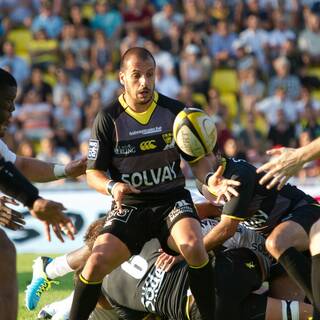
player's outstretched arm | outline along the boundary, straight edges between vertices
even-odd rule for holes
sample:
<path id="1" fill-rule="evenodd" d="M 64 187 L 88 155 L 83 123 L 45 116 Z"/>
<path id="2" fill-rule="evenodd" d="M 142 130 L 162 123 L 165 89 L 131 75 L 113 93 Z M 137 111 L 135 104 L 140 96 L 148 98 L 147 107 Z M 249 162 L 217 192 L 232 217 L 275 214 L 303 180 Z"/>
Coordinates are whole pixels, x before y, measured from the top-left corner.
<path id="1" fill-rule="evenodd" d="M 275 157 L 257 169 L 257 173 L 266 172 L 266 174 L 259 180 L 260 184 L 266 184 L 268 189 L 275 187 L 277 185 L 278 191 L 282 188 L 288 180 L 291 177 L 299 172 L 305 163 L 316 159 L 320 157 L 320 138 L 318 138 L 306 146 L 299 148 L 295 149 L 291 148 L 283 148 L 268 150 L 267 154 Z"/>
<path id="2" fill-rule="evenodd" d="M 47 182 L 56 180 L 68 177 L 73 178 L 77 177 L 85 173 L 87 160 L 85 158 L 77 160 L 70 161 L 67 165 L 56 164 L 43 161 L 33 158 L 25 157 L 21 157 L 17 156 L 17 158 L 15 162 L 15 166 L 29 179 L 34 182 Z"/>
<path id="3" fill-rule="evenodd" d="M 221 200 L 228 201 L 230 200 L 232 196 L 239 197 L 236 187 L 240 186 L 240 182 L 235 180 L 227 179 L 223 178 L 223 167 L 220 165 L 214 173 L 212 169 L 215 165 L 215 161 L 214 155 L 210 154 L 191 165 L 192 170 L 196 178 L 203 183 L 207 185 L 210 189 L 211 194 L 215 196 L 215 201 L 220 202 Z"/>

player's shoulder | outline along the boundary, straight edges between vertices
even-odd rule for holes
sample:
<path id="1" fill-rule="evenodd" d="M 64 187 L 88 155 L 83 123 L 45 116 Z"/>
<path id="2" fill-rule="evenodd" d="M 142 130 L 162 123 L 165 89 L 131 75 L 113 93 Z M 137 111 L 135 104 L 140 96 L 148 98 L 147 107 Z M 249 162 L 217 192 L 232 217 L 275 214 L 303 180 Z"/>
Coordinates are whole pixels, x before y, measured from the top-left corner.
<path id="1" fill-rule="evenodd" d="M 186 107 L 186 105 L 180 101 L 169 97 L 162 94 L 158 93 L 158 98 L 157 105 L 161 106 L 161 107 L 169 109 L 169 110 L 175 114 L 177 114 Z"/>
<path id="2" fill-rule="evenodd" d="M 111 101 L 106 105 L 102 108 L 100 110 L 97 115 L 97 116 L 105 118 L 110 118 L 114 119 L 118 117 L 124 110 L 119 100 L 119 98 L 117 98 Z"/>
<path id="3" fill-rule="evenodd" d="M 256 176 L 256 168 L 251 164 L 246 161 L 247 160 L 232 158 L 227 158 L 226 160 L 225 158 L 226 164 L 226 170 L 225 172 L 228 177 L 233 176 L 231 175 L 236 175 L 243 178 L 244 179 L 248 178 L 252 176 Z"/>

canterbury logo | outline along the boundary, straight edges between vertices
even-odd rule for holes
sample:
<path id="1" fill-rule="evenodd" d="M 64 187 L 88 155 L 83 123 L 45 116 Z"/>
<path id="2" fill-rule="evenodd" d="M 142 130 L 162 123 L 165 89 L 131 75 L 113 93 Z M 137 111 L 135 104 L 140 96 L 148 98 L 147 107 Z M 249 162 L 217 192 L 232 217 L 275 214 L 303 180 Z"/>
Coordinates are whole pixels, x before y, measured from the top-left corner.
<path id="1" fill-rule="evenodd" d="M 147 140 L 149 141 L 144 141 L 140 143 L 140 149 L 143 151 L 150 150 L 152 150 L 158 147 L 155 144 L 156 141 L 154 140 Z"/>
<path id="2" fill-rule="evenodd" d="M 256 268 L 255 267 L 255 265 L 252 261 L 250 262 L 245 263 L 246 267 L 250 269 Z"/>

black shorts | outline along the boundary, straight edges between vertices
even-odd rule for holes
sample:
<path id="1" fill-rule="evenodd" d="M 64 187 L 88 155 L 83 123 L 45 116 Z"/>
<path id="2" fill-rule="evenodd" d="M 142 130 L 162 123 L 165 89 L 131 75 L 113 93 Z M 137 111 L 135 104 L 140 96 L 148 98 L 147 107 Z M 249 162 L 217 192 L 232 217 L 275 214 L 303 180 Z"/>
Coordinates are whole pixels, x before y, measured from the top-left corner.
<path id="1" fill-rule="evenodd" d="M 316 221 L 320 219 L 320 205 L 316 203 L 312 203 L 314 204 L 307 204 L 290 211 L 290 213 L 282 218 L 280 223 L 286 221 L 293 221 L 297 223 L 303 227 L 307 234 L 308 236 L 312 226 Z"/>
<path id="2" fill-rule="evenodd" d="M 238 319 L 242 311 L 242 305 L 249 296 L 251 292 L 257 289 L 261 286 L 262 280 L 261 268 L 257 257 L 249 248 L 239 248 L 223 251 L 217 254 L 214 264 L 214 270 L 216 293 L 216 319 Z M 197 320 L 199 315 L 195 302 L 191 307 L 190 312 L 190 318 L 193 320 Z"/>
<path id="3" fill-rule="evenodd" d="M 127 245 L 132 255 L 139 253 L 146 242 L 153 238 L 158 238 L 163 249 L 170 254 L 174 254 L 167 244 L 167 240 L 170 234 L 170 231 L 174 224 L 183 218 L 190 217 L 199 220 L 198 216 L 191 197 L 190 193 L 187 191 L 183 198 L 180 197 L 165 204 L 151 207 L 152 206 L 138 205 L 136 206 L 122 205 L 123 209 L 121 213 L 116 209 L 111 210 L 108 215 L 104 226 L 100 234 L 111 233 Z"/>

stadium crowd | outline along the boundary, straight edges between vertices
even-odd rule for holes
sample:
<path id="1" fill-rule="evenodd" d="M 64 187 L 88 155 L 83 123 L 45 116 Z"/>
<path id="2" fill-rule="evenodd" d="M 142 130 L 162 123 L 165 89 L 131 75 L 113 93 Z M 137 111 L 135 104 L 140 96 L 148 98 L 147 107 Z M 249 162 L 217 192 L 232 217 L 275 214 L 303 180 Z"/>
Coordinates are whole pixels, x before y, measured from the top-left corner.
<path id="1" fill-rule="evenodd" d="M 156 87 L 159 92 L 190 105 L 201 107 L 214 118 L 219 132 L 218 145 L 226 155 L 244 158 L 258 165 L 265 161 L 265 150 L 271 147 L 285 146 L 296 147 L 303 146 L 320 136 L 320 2 L 309 0 L 249 0 L 245 1 L 227 0 L 124 0 L 120 1 L 108 0 L 12 0 L 0 1 L 1 23 L 0 28 L 1 40 L 0 67 L 10 71 L 18 81 L 19 89 L 13 121 L 5 141 L 18 155 L 35 156 L 42 160 L 66 163 L 71 159 L 87 153 L 87 144 L 93 120 L 100 109 L 112 99 L 118 96 L 122 89 L 117 78 L 121 53 L 134 46 L 144 46 L 152 53 L 158 66 Z M 318 175 L 320 171 L 320 161 L 313 161 L 299 173 L 301 178 Z"/>

